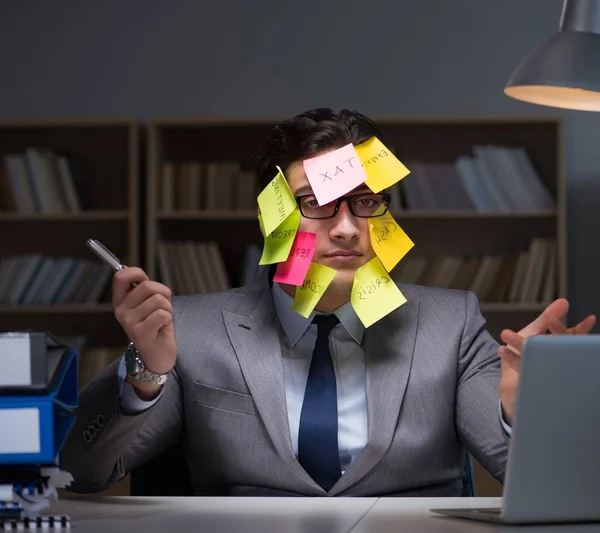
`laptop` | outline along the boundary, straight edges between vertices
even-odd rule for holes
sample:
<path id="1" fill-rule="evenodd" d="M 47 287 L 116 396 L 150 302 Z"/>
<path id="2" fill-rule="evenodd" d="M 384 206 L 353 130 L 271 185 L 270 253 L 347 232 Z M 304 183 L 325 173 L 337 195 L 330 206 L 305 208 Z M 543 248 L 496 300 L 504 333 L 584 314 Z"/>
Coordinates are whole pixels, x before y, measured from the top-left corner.
<path id="1" fill-rule="evenodd" d="M 575 336 L 571 335 L 547 335 L 527 338 L 522 350 L 517 398 L 503 491 L 502 506 L 498 508 L 431 509 L 434 512 L 457 517 L 509 524 L 531 524 L 600 522 L 600 335 Z"/>

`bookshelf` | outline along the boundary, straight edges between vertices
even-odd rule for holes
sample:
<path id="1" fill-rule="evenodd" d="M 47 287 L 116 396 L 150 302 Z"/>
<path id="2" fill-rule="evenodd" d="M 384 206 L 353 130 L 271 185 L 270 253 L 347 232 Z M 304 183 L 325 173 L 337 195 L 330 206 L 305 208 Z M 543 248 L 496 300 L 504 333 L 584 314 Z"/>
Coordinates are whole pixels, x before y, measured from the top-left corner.
<path id="1" fill-rule="evenodd" d="M 25 274 L 32 255 L 37 254 L 37 263 L 30 264 L 29 277 L 23 284 L 30 287 L 37 276 L 48 276 L 39 282 L 42 288 L 50 286 L 50 279 L 55 279 L 55 289 L 44 295 L 0 289 L 0 330 L 7 331 L 28 328 L 49 330 L 58 337 L 84 337 L 86 346 L 123 346 L 127 340 L 114 317 L 110 301 L 110 276 L 102 273 L 100 264 L 84 245 L 90 236 L 99 239 L 129 264 L 139 264 L 139 224 L 138 127 L 135 121 L 82 119 L 27 119 L 0 122 L 0 231 L 4 237 L 0 241 L 0 272 L 5 279 L 11 276 L 11 287 Z M 6 260 L 11 258 L 20 261 L 10 269 Z M 53 267 L 42 268 L 45 262 L 55 261 Z M 58 269 L 58 261 L 63 261 L 62 271 Z M 69 280 L 75 285 L 67 288 Z"/>
<path id="2" fill-rule="evenodd" d="M 508 270 L 512 277 L 513 297 L 509 299 L 508 280 L 501 301 L 479 298 L 490 333 L 497 339 L 502 328 L 519 329 L 531 321 L 545 308 L 548 298 L 567 296 L 566 195 L 563 162 L 562 123 L 560 117 L 492 116 L 466 118 L 375 118 L 382 131 L 385 144 L 412 170 L 412 163 L 456 165 L 459 158 L 474 155 L 474 146 L 499 146 L 510 150 L 523 148 L 541 184 L 553 199 L 553 205 L 497 209 L 462 209 L 409 205 L 410 189 L 417 178 L 414 171 L 394 189 L 392 214 L 416 244 L 407 257 L 424 257 L 430 265 L 441 254 L 467 258 L 514 257 L 515 263 Z M 247 256 L 246 244 L 261 245 L 262 241 L 257 222 L 255 206 L 234 200 L 229 208 L 215 207 L 213 195 L 206 189 L 222 186 L 222 192 L 237 195 L 241 192 L 231 188 L 227 178 L 212 177 L 206 163 L 237 163 L 238 181 L 251 179 L 255 157 L 271 126 L 280 120 L 153 120 L 149 125 L 148 176 L 146 226 L 146 267 L 150 277 L 167 281 L 192 274 L 173 269 L 166 259 L 160 259 L 159 242 L 215 241 L 220 251 L 230 285 L 235 286 L 242 284 Z M 476 462 L 475 467 L 478 496 L 501 495 L 501 487 Z M 523 175 L 508 175 L 506 158 L 499 167 L 493 166 L 494 177 L 517 187 Z M 518 255 L 529 251 L 529 274 L 516 284 L 516 262 Z M 523 297 L 538 267 L 544 271 L 536 278 L 541 287 L 533 291 L 538 296 L 544 291 L 544 297 Z M 538 248 L 534 255 L 532 243 L 536 240 L 555 243 L 542 254 Z M 243 184 L 244 193 L 256 196 L 257 191 Z M 197 163 L 195 170 L 180 170 L 191 162 Z M 551 275 L 548 268 L 553 258 L 555 270 Z M 174 260 L 183 263 L 186 255 Z M 164 256 L 177 257 L 175 252 Z M 184 283 L 179 292 L 186 292 Z M 492 285 L 496 285 L 501 281 L 494 279 Z M 188 180 L 196 180 L 192 187 Z"/>

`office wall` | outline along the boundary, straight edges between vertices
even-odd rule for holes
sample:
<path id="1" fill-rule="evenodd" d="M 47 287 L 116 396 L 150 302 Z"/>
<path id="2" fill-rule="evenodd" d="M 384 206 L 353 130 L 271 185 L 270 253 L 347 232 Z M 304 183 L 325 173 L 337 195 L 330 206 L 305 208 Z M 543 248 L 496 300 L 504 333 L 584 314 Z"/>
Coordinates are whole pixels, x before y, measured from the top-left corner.
<path id="1" fill-rule="evenodd" d="M 198 0 L 167 0 L 83 2 L 76 0 L 47 2 L 4 0 L 0 5 L 0 117 L 49 116 L 129 116 L 143 119 L 155 116 L 239 117 L 286 116 L 314 106 L 351 107 L 373 115 L 563 114 L 565 118 L 566 161 L 569 198 L 569 285 L 574 319 L 600 310 L 600 253 L 595 229 L 600 228 L 600 161 L 597 156 L 596 140 L 600 131 L 600 115 L 543 108 L 510 100 L 501 93 L 508 74 L 522 57 L 557 28 L 562 0 L 404 0 L 338 1 L 225 0 L 215 3 Z"/>

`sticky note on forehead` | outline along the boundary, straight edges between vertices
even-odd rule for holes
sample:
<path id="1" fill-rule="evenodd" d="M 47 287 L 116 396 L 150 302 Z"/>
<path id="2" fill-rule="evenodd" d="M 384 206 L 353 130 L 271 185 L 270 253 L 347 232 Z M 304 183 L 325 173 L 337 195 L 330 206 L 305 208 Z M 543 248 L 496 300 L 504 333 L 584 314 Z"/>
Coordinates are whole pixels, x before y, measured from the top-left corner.
<path id="1" fill-rule="evenodd" d="M 329 267 L 316 263 L 311 263 L 302 285 L 297 287 L 294 300 L 292 307 L 293 310 L 306 318 L 308 318 L 314 309 L 327 288 L 335 277 L 336 271 Z"/>
<path id="2" fill-rule="evenodd" d="M 306 175 L 319 205 L 327 204 L 362 184 L 367 177 L 352 143 L 341 148 L 310 159 L 303 160 L 303 164 Z"/>
<path id="3" fill-rule="evenodd" d="M 364 326 L 368 327 L 399 307 L 407 301 L 377 257 L 375 257 L 356 271 L 353 284 L 351 299 L 352 305 Z"/>
<path id="4" fill-rule="evenodd" d="M 288 258 L 283 262 L 279 263 L 273 281 L 298 286 L 302 285 L 304 281 L 315 251 L 316 234 L 302 231 L 298 231 L 291 247 Z"/>
<path id="5" fill-rule="evenodd" d="M 271 233 L 293 212 L 296 207 L 296 202 L 281 169 L 277 167 L 279 172 L 258 196 L 258 203 L 262 218 L 263 228 L 266 236 Z"/>
<path id="6" fill-rule="evenodd" d="M 297 207 L 275 230 L 264 239 L 263 252 L 259 262 L 260 265 L 270 264 L 284 262 L 288 259 L 289 254 L 295 239 L 301 216 Z M 264 237 L 264 231 L 262 221 L 262 216 L 259 215 L 259 222 L 261 226 L 261 231 Z"/>
<path id="7" fill-rule="evenodd" d="M 387 147 L 376 137 L 372 137 L 367 141 L 356 146 L 356 152 L 361 162 L 367 177 L 366 184 L 372 191 L 376 193 L 392 185 L 402 179 L 410 173 L 409 169 L 395 157 Z"/>
<path id="8" fill-rule="evenodd" d="M 395 220 L 389 212 L 385 212 L 384 216 L 369 218 L 370 238 L 371 244 L 373 249 L 387 271 L 391 271 L 397 264 L 414 246 L 413 242 Z"/>

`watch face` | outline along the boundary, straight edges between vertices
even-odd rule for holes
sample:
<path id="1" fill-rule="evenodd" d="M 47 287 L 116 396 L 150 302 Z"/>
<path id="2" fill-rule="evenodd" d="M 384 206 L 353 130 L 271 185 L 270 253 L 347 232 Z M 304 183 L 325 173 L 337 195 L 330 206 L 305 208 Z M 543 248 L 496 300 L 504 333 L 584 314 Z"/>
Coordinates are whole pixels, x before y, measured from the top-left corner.
<path id="1" fill-rule="evenodd" d="M 137 362 L 135 353 L 131 349 L 127 348 L 125 355 L 125 360 L 126 370 L 128 375 L 135 375 L 139 370 L 139 366 Z"/>

